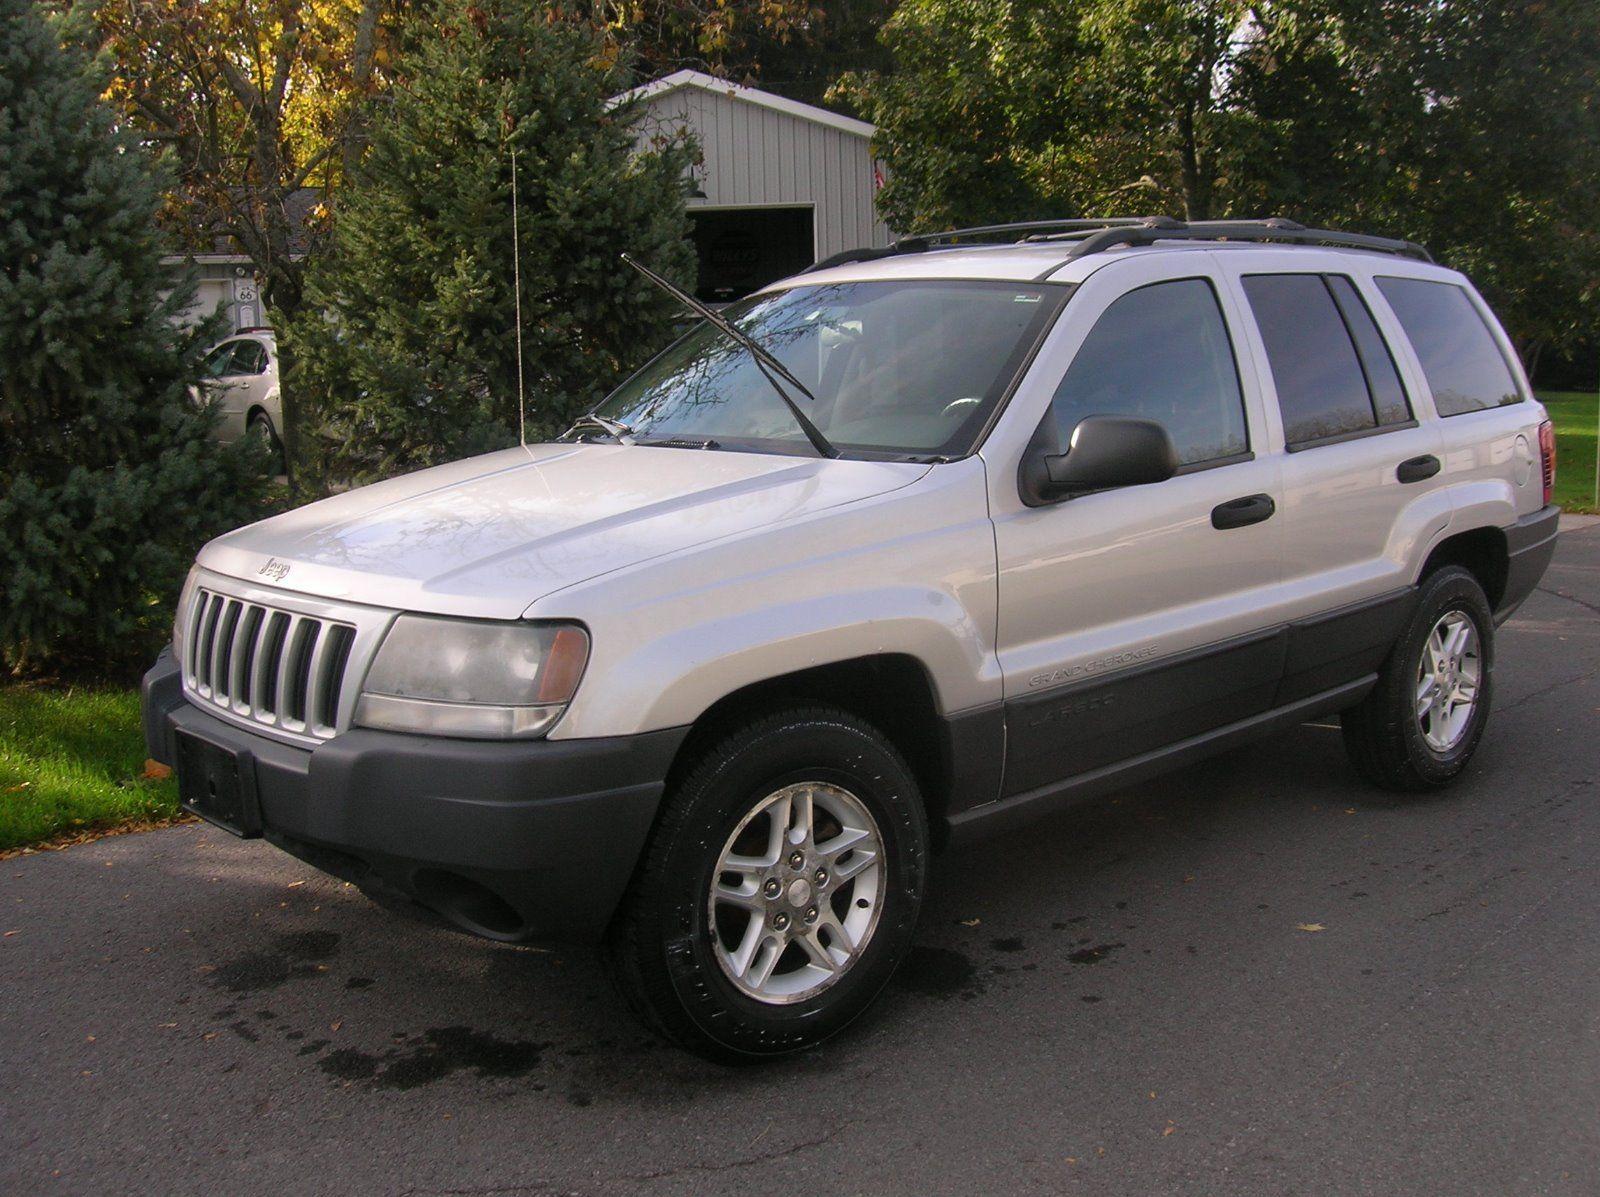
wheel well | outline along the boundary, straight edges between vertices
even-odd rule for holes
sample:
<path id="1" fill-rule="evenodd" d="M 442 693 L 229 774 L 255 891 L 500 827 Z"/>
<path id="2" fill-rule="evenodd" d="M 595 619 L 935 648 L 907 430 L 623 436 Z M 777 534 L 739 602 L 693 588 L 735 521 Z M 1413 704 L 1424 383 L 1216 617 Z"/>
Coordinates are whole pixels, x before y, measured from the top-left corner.
<path id="1" fill-rule="evenodd" d="M 1484 527 L 1452 535 L 1436 546 L 1430 554 L 1419 576 L 1419 580 L 1447 565 L 1456 565 L 1466 569 L 1476 577 L 1489 600 L 1491 609 L 1498 609 L 1503 598 L 1507 580 L 1508 552 L 1505 534 L 1498 528 Z"/>
<path id="2" fill-rule="evenodd" d="M 676 783 L 709 744 L 738 725 L 785 708 L 816 704 L 838 707 L 873 725 L 889 739 L 908 763 L 920 787 L 931 825 L 938 827 L 948 806 L 950 783 L 946 736 L 930 677 L 918 659 L 904 654 L 887 654 L 822 665 L 754 683 L 721 698 L 696 719 L 669 772 L 668 784 Z"/>
<path id="3" fill-rule="evenodd" d="M 257 404 L 251 406 L 247 411 L 245 418 L 246 426 L 258 415 L 262 415 L 266 417 L 270 426 L 273 428 L 274 433 L 276 433 L 276 428 L 273 422 L 270 414 L 263 405 Z"/>

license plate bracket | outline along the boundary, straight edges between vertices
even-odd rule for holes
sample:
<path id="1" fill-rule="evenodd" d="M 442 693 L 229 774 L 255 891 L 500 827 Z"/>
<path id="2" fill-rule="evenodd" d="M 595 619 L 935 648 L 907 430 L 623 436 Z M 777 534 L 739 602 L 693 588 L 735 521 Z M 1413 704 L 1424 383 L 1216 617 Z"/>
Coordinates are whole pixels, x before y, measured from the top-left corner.
<path id="1" fill-rule="evenodd" d="M 254 757 L 246 750 L 236 750 L 181 730 L 176 733 L 176 769 L 180 804 L 184 809 L 240 838 L 254 838 L 262 835 L 262 823 L 256 789 Z"/>

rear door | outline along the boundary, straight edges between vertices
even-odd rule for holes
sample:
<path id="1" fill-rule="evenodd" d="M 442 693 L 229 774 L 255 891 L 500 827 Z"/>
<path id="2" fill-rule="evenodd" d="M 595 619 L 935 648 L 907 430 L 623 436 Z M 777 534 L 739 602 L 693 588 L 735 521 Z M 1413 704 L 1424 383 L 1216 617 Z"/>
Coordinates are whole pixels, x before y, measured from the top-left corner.
<path id="1" fill-rule="evenodd" d="M 1412 572 L 1419 555 L 1450 522 L 1450 502 L 1441 488 L 1441 443 L 1435 422 L 1418 419 L 1414 389 L 1407 384 L 1360 265 L 1348 262 L 1350 255 L 1317 255 L 1312 269 L 1269 269 L 1229 263 L 1239 298 L 1251 316 L 1249 334 L 1266 364 L 1274 442 L 1282 445 L 1285 616 L 1291 625 L 1280 705 L 1360 678 L 1377 668 L 1410 611 Z M 1278 252 L 1282 260 L 1305 262 L 1304 249 Z"/>
<path id="2" fill-rule="evenodd" d="M 1005 797 L 1023 795 L 1248 717 L 1267 708 L 1281 678 L 1282 638 L 1264 614 L 1281 579 L 1278 462 L 1255 451 L 1264 436 L 1254 369 L 1234 348 L 1235 309 L 1210 274 L 1208 253 L 1134 255 L 1091 274 L 1071 300 L 983 454 L 989 471 L 999 570 L 998 650 L 1004 677 L 1007 731 Z M 1096 413 L 1154 418 L 1168 428 L 1183 464 L 1179 475 L 1161 483 L 1093 493 L 1034 508 L 1018 495 L 1017 468 L 1034 435 L 1064 447 L 1079 419 Z"/>
<path id="3" fill-rule="evenodd" d="M 227 407 L 244 415 L 253 407 L 263 405 L 269 381 L 267 374 L 268 356 L 266 348 L 261 342 L 251 339 L 240 340 L 232 360 Z"/>

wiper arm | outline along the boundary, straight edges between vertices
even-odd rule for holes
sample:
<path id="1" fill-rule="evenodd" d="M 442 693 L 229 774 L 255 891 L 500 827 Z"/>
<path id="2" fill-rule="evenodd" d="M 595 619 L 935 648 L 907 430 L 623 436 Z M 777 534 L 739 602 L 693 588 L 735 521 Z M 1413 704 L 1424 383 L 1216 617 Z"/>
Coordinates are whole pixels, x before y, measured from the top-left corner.
<path id="1" fill-rule="evenodd" d="M 697 449 L 698 450 L 715 450 L 721 448 L 720 442 L 709 438 L 668 437 L 666 438 L 645 440 L 637 443 L 647 446 Z"/>
<path id="2" fill-rule="evenodd" d="M 586 413 L 575 420 L 569 432 L 585 425 L 591 425 L 599 428 L 621 444 L 630 445 L 635 443 L 633 429 L 623 422 L 591 413 Z"/>
<path id="3" fill-rule="evenodd" d="M 780 377 L 794 387 L 808 400 L 816 404 L 816 396 L 778 359 L 753 338 L 712 309 L 624 252 L 622 260 L 725 335 L 748 350 L 755 360 L 758 369 L 789 410 L 814 448 L 825 458 L 839 458 L 840 452 L 803 411 L 778 381 Z"/>

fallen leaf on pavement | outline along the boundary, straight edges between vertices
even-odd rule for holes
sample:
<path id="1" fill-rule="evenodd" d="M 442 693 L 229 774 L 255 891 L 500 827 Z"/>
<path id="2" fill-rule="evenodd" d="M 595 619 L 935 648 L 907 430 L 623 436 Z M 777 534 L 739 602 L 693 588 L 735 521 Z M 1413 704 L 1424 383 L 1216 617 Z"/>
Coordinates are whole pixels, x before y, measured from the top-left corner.
<path id="1" fill-rule="evenodd" d="M 972 918 L 970 919 L 958 920 L 962 926 L 975 927 L 981 924 L 981 918 Z"/>
<path id="2" fill-rule="evenodd" d="M 1326 929 L 1324 925 L 1319 923 L 1301 923 L 1296 925 L 1296 929 L 1305 932 L 1321 932 Z"/>

